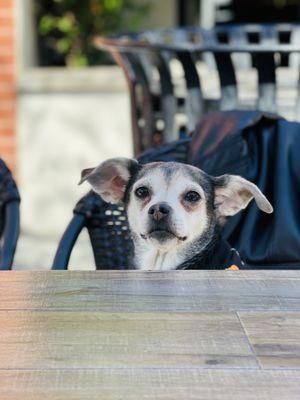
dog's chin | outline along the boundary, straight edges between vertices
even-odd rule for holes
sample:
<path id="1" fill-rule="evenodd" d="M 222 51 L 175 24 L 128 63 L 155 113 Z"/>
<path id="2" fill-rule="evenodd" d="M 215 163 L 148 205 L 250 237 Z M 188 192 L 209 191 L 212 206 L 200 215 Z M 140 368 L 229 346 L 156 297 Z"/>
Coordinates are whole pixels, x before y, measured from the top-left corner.
<path id="1" fill-rule="evenodd" d="M 161 244 L 163 244 L 173 240 L 177 239 L 176 235 L 172 232 L 168 230 L 158 229 L 160 230 L 153 230 L 150 232 L 148 234 L 149 239 L 153 240 L 151 241 L 156 241 L 160 243 Z"/>

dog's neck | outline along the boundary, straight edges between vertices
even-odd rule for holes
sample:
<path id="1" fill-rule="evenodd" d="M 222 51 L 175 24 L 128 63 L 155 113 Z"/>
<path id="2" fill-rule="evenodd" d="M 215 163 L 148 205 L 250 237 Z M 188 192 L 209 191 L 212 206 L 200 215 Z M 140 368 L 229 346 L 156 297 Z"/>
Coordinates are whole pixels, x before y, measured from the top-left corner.
<path id="1" fill-rule="evenodd" d="M 220 234 L 218 234 L 213 237 L 213 239 L 202 251 L 187 259 L 176 268 L 178 269 L 224 269 L 226 261 L 232 249 L 226 241 L 222 238 Z"/>
<path id="2" fill-rule="evenodd" d="M 182 259 L 177 249 L 167 251 L 157 250 L 159 249 L 137 245 L 135 249 L 134 263 L 136 268 L 142 270 L 156 270 L 165 271 L 175 269 L 178 265 L 182 263 Z"/>
<path id="3" fill-rule="evenodd" d="M 224 242 L 222 239 L 218 229 L 214 227 L 213 231 L 213 235 L 211 231 L 199 239 L 187 244 L 172 248 L 166 251 L 148 245 L 138 238 L 134 238 L 135 249 L 134 260 L 135 268 L 142 270 L 157 270 L 164 271 L 178 269 L 196 269 L 219 268 L 223 268 L 222 262 L 223 254 L 227 249 L 224 248 Z"/>

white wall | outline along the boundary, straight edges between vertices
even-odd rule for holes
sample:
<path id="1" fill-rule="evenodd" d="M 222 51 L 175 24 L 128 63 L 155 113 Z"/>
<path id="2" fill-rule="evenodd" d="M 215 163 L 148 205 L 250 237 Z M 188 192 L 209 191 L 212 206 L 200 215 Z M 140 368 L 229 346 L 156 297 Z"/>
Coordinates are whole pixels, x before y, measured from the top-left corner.
<path id="1" fill-rule="evenodd" d="M 120 86 L 120 90 L 111 91 L 101 90 L 101 84 L 95 85 L 94 90 L 80 90 L 78 83 L 73 91 L 50 90 L 52 78 L 52 87 L 56 88 L 55 75 L 48 71 L 48 83 L 43 87 L 41 83 L 32 90 L 22 91 L 18 97 L 18 181 L 22 198 L 21 209 L 21 226 L 22 232 L 17 253 L 16 263 L 18 268 L 46 268 L 50 266 L 58 241 L 72 215 L 72 209 L 81 196 L 89 190 L 88 184 L 77 186 L 81 170 L 85 168 L 95 166 L 106 158 L 117 156 L 132 156 L 132 145 L 129 100 L 124 81 Z M 121 72 L 117 72 L 115 80 L 121 79 Z M 72 262 L 78 266 L 81 261 Z"/>

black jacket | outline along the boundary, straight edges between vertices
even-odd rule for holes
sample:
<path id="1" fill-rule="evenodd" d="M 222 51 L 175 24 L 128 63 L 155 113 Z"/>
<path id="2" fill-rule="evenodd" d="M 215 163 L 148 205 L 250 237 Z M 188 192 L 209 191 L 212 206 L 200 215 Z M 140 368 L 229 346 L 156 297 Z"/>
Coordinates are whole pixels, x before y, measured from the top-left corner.
<path id="1" fill-rule="evenodd" d="M 258 185 L 274 207 L 274 214 L 263 214 L 253 201 L 246 210 L 229 219 L 223 231 L 223 235 L 231 245 L 238 250 L 242 258 L 250 268 L 291 269 L 300 269 L 300 124 L 296 122 L 290 122 L 277 116 L 256 111 L 229 111 L 211 113 L 204 117 L 196 127 L 189 146 L 187 162 L 193 164 L 208 173 L 215 176 L 227 173 L 240 175 Z"/>

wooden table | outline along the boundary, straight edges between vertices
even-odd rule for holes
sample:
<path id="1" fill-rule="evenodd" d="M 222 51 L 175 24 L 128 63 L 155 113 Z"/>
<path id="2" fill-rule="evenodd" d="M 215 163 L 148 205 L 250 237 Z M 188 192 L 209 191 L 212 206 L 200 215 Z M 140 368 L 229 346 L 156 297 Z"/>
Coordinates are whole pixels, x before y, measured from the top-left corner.
<path id="1" fill-rule="evenodd" d="M 260 400 L 300 400 L 300 273 L 296 271 L 190 271 L 159 272 L 115 271 L 89 272 L 0 272 L 0 400 L 68 399 L 141 400 L 147 399 Z"/>

